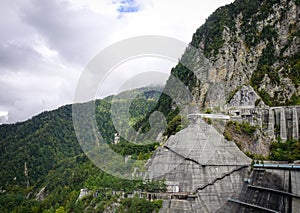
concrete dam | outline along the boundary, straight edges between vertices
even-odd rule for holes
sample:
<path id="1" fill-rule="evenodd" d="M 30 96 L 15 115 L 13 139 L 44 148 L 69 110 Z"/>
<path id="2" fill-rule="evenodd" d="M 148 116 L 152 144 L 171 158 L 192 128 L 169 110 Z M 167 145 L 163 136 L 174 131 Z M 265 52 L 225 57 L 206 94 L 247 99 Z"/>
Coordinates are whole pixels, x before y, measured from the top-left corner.
<path id="1" fill-rule="evenodd" d="M 234 142 L 226 141 L 223 136 L 213 127 L 200 118 L 198 118 L 187 128 L 170 137 L 163 147 L 160 147 L 146 166 L 148 171 L 145 178 L 165 180 L 168 186 L 169 192 L 178 193 L 187 193 L 195 197 L 187 200 L 181 199 L 174 199 L 164 200 L 163 207 L 160 212 L 215 212 L 225 204 L 228 198 L 234 195 L 240 188 L 243 184 L 243 180 L 249 176 L 249 167 L 252 160 L 242 153 Z"/>
<path id="2" fill-rule="evenodd" d="M 276 138 L 281 138 L 283 142 L 289 139 L 294 139 L 299 140 L 300 120 L 300 106 L 290 106 L 288 107 L 279 107 L 257 108 L 246 108 L 248 107 L 242 108 L 230 109 L 228 114 L 232 115 L 232 119 L 242 120 L 248 122 L 252 125 L 260 127 L 263 130 L 270 136 Z"/>
<path id="3" fill-rule="evenodd" d="M 146 165 L 147 171 L 145 175 L 145 179 L 156 179 L 165 180 L 168 188 L 168 192 L 170 196 L 165 197 L 160 213 L 170 212 L 174 213 L 207 212 L 298 212 L 300 203 L 300 170 L 296 169 L 286 169 L 282 170 L 277 168 L 255 168 L 251 172 L 251 166 L 252 160 L 245 155 L 232 141 L 227 141 L 222 134 L 218 132 L 216 128 L 206 123 L 203 119 L 198 117 L 191 120 L 191 124 L 185 129 L 170 137 L 166 143 L 156 151 L 153 157 Z M 264 128 L 271 130 L 275 133 L 278 125 L 283 129 L 280 134 L 286 134 L 286 138 L 293 137 L 294 128 L 289 126 L 294 118 L 298 118 L 299 108 L 295 107 L 293 108 L 284 108 L 284 113 L 282 113 L 282 108 L 271 108 L 267 110 L 249 109 L 240 109 L 240 113 L 232 117 L 235 119 L 246 119 L 253 124 L 257 122 Z"/>
<path id="4" fill-rule="evenodd" d="M 295 213 L 300 211 L 300 189 L 299 185 L 300 181 L 300 165 L 264 164 L 259 165 L 254 165 L 254 168 L 248 180 L 245 181 L 240 191 L 232 197 L 228 199 L 228 203 L 216 212 L 220 213 L 231 212 L 235 213 L 246 212 L 257 212 L 290 213 L 288 212 Z"/>

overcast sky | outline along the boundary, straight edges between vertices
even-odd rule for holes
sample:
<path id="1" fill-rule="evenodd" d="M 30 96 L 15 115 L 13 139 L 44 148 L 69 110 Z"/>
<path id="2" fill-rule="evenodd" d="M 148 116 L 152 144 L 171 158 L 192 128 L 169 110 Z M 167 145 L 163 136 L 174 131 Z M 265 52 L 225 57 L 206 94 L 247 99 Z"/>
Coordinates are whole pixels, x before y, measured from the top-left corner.
<path id="1" fill-rule="evenodd" d="M 203 24 L 206 18 L 216 9 L 233 1 L 230 0 L 211 0 L 207 1 L 197 0 L 12 0 L 2 0 L 0 10 L 0 123 L 6 120 L 10 122 L 23 121 L 43 111 L 53 109 L 68 103 L 72 103 L 77 80 L 87 64 L 98 52 L 120 40 L 135 36 L 148 35 L 159 35 L 171 37 L 189 43 L 195 30 Z M 127 71 L 132 73 L 136 66 L 123 65 L 123 69 L 119 69 L 121 80 L 115 77 L 115 82 L 110 82 L 102 92 L 102 97 L 114 92 L 114 87 L 126 79 Z M 166 73 L 170 73 L 170 68 L 174 66 L 174 62 L 155 61 L 147 59 L 148 64 L 152 62 L 155 71 L 162 70 Z"/>

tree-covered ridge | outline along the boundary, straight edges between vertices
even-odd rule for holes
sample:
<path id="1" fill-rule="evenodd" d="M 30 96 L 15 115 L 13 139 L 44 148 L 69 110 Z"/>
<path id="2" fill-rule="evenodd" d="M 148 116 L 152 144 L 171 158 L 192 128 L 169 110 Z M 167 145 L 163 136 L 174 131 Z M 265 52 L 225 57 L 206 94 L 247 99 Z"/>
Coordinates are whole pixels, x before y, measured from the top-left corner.
<path id="1" fill-rule="evenodd" d="M 0 138 L 1 158 L 0 171 L 1 185 L 2 189 L 6 189 L 9 185 L 19 185 L 23 187 L 27 185 L 27 181 L 29 181 L 29 186 L 35 183 L 50 170 L 54 167 L 56 163 L 63 159 L 77 155 L 82 152 L 75 135 L 72 124 L 71 106 L 65 106 L 50 112 L 45 112 L 27 121 L 10 125 L 4 125 L 0 126 Z M 24 174 L 25 166 L 25 162 L 28 172 L 28 177 Z"/>
<path id="2" fill-rule="evenodd" d="M 249 48 L 256 45 L 261 38 L 265 38 L 264 34 L 257 36 L 257 30 L 255 24 L 256 23 L 266 18 L 270 13 L 274 4 L 280 3 L 280 0 L 238 0 L 230 4 L 219 8 L 213 13 L 213 14 L 209 16 L 204 25 L 197 29 L 196 33 L 194 33 L 191 44 L 195 47 L 198 48 L 201 42 L 203 42 L 203 49 L 204 53 L 207 57 L 216 56 L 220 47 L 225 43 L 222 37 L 223 32 L 226 26 L 233 31 L 237 30 L 234 21 L 240 13 L 242 16 L 242 30 L 241 34 L 245 36 L 245 41 Z"/>
<path id="3" fill-rule="evenodd" d="M 100 212 L 116 203 L 119 197 L 113 194 L 113 190 L 128 193 L 136 189 L 148 191 L 162 191 L 166 189 L 162 182 L 152 183 L 144 183 L 140 181 L 131 181 L 121 180 L 103 172 L 93 165 L 82 152 L 74 132 L 72 120 L 72 106 L 68 105 L 50 112 L 45 112 L 25 122 L 9 125 L 0 125 L 0 149 L 1 153 L 0 174 L 0 212 L 96 212 Z M 206 23 L 197 30 L 190 44 L 199 49 L 212 64 L 222 55 L 220 51 L 226 42 L 223 37 L 223 31 L 236 32 L 236 24 L 234 20 L 241 14 L 241 31 L 239 36 L 247 48 L 248 53 L 262 41 L 266 44 L 258 63 L 257 68 L 250 76 L 247 83 L 253 86 L 267 105 L 276 105 L 280 104 L 276 98 L 279 94 L 271 97 L 268 92 L 260 88 L 266 75 L 269 78 L 272 86 L 277 87 L 283 77 L 289 78 L 299 88 L 300 63 L 299 53 L 284 55 L 285 50 L 293 43 L 293 39 L 300 36 L 297 23 L 291 27 L 286 45 L 283 49 L 276 53 L 275 43 L 280 35 L 268 21 L 259 32 L 256 24 L 266 18 L 272 11 L 274 5 L 278 4 L 280 0 L 238 0 L 233 3 L 219 9 L 208 18 Z M 146 133 L 150 131 L 149 119 L 152 112 L 159 111 L 163 113 L 167 122 L 167 127 L 163 135 L 167 137 L 179 131 L 187 125 L 187 120 L 180 114 L 181 106 L 177 105 L 171 97 L 163 93 L 152 91 L 139 94 L 140 90 L 134 90 L 122 93 L 122 99 L 111 96 L 102 100 L 95 101 L 95 112 L 98 129 L 105 142 L 109 144 L 114 151 L 124 156 L 134 159 L 144 160 L 149 158 L 158 145 L 158 143 L 141 146 L 129 143 L 126 139 L 121 137 L 119 143 L 114 144 L 116 129 L 111 114 L 112 105 L 122 112 L 125 112 L 129 103 L 129 120 L 126 120 L 123 114 L 119 114 L 120 126 L 130 125 L 133 129 L 124 129 L 127 139 L 135 138 L 137 132 Z M 171 70 L 171 74 L 182 82 L 189 91 L 194 92 L 195 87 L 200 87 L 203 79 L 198 79 L 192 71 L 181 62 Z M 299 156 L 299 142 L 290 142 L 286 144 L 273 144 L 272 149 L 272 159 L 285 159 L 292 160 Z M 157 210 L 160 204 L 134 198 L 128 198 L 119 203 L 119 211 L 137 212 L 143 209 Z M 91 190 L 91 194 L 76 203 L 80 189 L 85 187 Z M 254 129 L 247 125 L 235 126 L 250 137 Z M 43 202 L 35 199 L 38 191 L 45 186 L 46 197 Z M 294 93 L 287 104 L 300 104 L 299 94 Z M 172 88 L 172 83 L 169 78 L 165 90 L 179 88 Z M 233 47 L 237 42 L 237 37 L 232 37 L 230 41 Z M 287 2 L 294 2 L 299 6 L 300 0 L 287 0 Z M 287 11 L 283 10 L 280 16 L 284 18 Z M 159 132 L 154 132 L 152 136 L 156 138 Z M 233 53 L 232 58 L 236 61 L 237 56 Z M 251 62 L 246 59 L 247 67 Z M 279 62 L 280 67 L 276 67 Z M 131 98 L 136 94 L 136 98 Z M 94 196 L 95 192 L 99 196 Z"/>
<path id="4" fill-rule="evenodd" d="M 144 191 L 164 191 L 165 187 L 164 183 L 159 181 L 153 182 L 144 182 L 140 180 L 135 181 L 120 179 L 105 173 L 98 168 L 83 154 L 60 161 L 55 167 L 48 172 L 49 173 L 33 186 L 28 188 L 17 186 L 13 186 L 9 191 L 0 193 L 0 211 L 5 213 L 18 212 L 44 212 L 55 213 L 59 211 L 66 212 L 102 212 L 114 204 L 119 202 L 120 195 L 114 194 L 113 191 L 118 192 L 124 192 L 125 196 L 137 190 Z M 121 202 L 120 209 L 131 209 L 132 213 L 136 209 L 150 207 L 151 210 L 159 209 L 160 202 L 151 202 L 143 199 L 129 198 Z M 89 194 L 80 200 L 77 199 L 82 188 L 89 188 Z M 45 188 L 44 193 L 44 200 L 36 200 L 37 192 L 43 188 Z M 130 207 L 128 203 L 131 203 Z"/>
<path id="5" fill-rule="evenodd" d="M 89 187 L 94 190 L 104 189 L 103 194 L 109 193 L 111 189 L 129 192 L 138 189 L 145 190 L 147 186 L 141 184 L 141 180 L 136 182 L 123 180 L 114 177 L 103 172 L 93 165 L 83 153 L 75 135 L 72 119 L 72 105 L 67 105 L 49 112 L 44 112 L 27 121 L 14 124 L 0 126 L 0 148 L 1 152 L 0 175 L 0 212 L 40 212 L 47 209 L 54 213 L 59 207 L 64 207 L 65 210 L 71 211 L 80 212 L 89 205 L 89 203 L 77 204 L 75 202 L 80 192 L 80 188 Z M 155 89 L 151 90 L 147 89 L 140 89 L 123 92 L 126 98 L 122 99 L 111 96 L 102 100 L 95 100 L 95 115 L 99 131 L 107 143 L 111 144 L 112 149 L 118 153 L 125 156 L 130 155 L 134 158 L 144 160 L 150 157 L 159 144 L 154 142 L 144 146 L 131 144 L 122 138 L 119 144 L 113 144 L 116 131 L 111 116 L 111 105 L 116 103 L 118 108 L 122 108 L 126 105 L 130 104 L 130 117 L 129 124 L 133 125 L 148 114 L 156 104 L 160 94 L 160 89 Z M 99 208 L 105 208 L 113 199 L 108 195 L 104 198 L 99 195 L 97 202 L 103 201 Z M 35 200 L 38 191 L 45 187 L 46 198 L 43 202 Z M 127 95 L 135 98 L 126 100 Z M 91 181 L 103 179 L 102 182 Z"/>

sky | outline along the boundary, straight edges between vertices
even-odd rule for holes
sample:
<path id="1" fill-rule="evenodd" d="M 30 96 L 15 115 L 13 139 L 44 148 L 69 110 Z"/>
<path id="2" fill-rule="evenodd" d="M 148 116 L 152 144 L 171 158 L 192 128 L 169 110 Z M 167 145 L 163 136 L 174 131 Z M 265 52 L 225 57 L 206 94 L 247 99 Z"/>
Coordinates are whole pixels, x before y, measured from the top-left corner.
<path id="1" fill-rule="evenodd" d="M 231 3 L 233 0 L 212 0 L 208 1 L 196 0 L 13 0 L 2 0 L 0 10 L 0 123 L 9 123 L 23 121 L 45 110 L 51 110 L 63 105 L 72 103 L 77 82 L 81 74 L 89 62 L 102 50 L 122 40 L 137 36 L 150 35 L 157 35 L 175 38 L 188 44 L 197 28 L 201 26 L 209 15 L 219 7 Z M 154 71 L 165 73 L 165 78 L 161 77 L 159 82 L 150 82 L 154 79 L 148 79 L 151 84 L 159 84 L 164 82 L 176 62 L 164 59 L 138 58 L 134 63 L 122 64 L 114 70 L 115 74 L 110 77 L 99 94 L 99 98 L 116 93 L 118 87 L 131 79 L 135 76 L 150 69 Z M 134 87 L 142 85 L 130 85 Z"/>

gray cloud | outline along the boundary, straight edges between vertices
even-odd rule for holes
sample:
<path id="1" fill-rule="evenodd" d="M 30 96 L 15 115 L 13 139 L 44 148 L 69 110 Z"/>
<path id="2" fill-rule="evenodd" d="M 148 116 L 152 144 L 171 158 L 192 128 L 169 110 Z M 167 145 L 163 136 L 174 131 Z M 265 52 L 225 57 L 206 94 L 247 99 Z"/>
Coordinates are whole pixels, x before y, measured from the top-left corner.
<path id="1" fill-rule="evenodd" d="M 31 5 L 23 8 L 21 11 L 21 16 L 23 21 L 34 28 L 47 42 L 50 48 L 57 50 L 63 58 L 70 62 L 74 62 L 79 64 L 86 63 L 92 58 L 103 45 L 105 42 L 106 33 L 112 30 L 113 26 L 109 25 L 110 20 L 104 20 L 108 18 L 87 10 L 75 11 L 70 9 L 70 5 L 65 2 L 54 0 L 49 1 L 47 0 L 33 0 Z"/>
<path id="2" fill-rule="evenodd" d="M 98 50 L 100 45 L 95 44 L 97 41 L 96 37 L 101 38 L 101 31 L 97 29 L 96 25 L 99 20 L 98 15 L 89 11 L 73 11 L 69 9 L 69 5 L 62 2 L 53 0 L 55 1 L 26 1 L 26 4 L 16 4 L 11 1 L 5 1 L 2 8 L 5 12 L 1 13 L 6 16 L 6 20 L 0 19 L 1 38 L 0 45 L 0 107 L 9 111 L 9 121 L 12 122 L 26 119 L 37 113 L 47 109 L 52 109 L 66 103 L 71 103 L 76 79 L 83 67 Z M 47 48 L 57 52 L 58 56 L 53 58 L 48 58 L 41 54 L 36 48 L 42 40 Z M 104 45 L 103 41 L 98 43 Z"/>
<path id="3" fill-rule="evenodd" d="M 31 47 L 22 45 L 23 44 L 0 44 L 0 66 L 4 67 L 5 68 L 10 68 L 13 70 L 17 70 L 21 68 L 28 67 L 29 69 L 29 67 L 33 68 L 34 64 L 42 59 L 40 55 Z"/>
<path id="4" fill-rule="evenodd" d="M 42 111 L 56 108 L 64 104 L 72 102 L 77 81 L 86 64 L 101 50 L 117 41 L 134 36 L 154 34 L 174 37 L 188 42 L 196 28 L 201 24 L 202 14 L 199 7 L 192 6 L 189 10 L 196 10 L 187 15 L 182 12 L 182 5 L 200 5 L 198 0 L 189 0 L 188 4 L 185 0 L 172 1 L 150 0 L 116 0 L 117 4 L 113 5 L 110 1 L 74 0 L 2 0 L 0 10 L 0 111 L 9 111 L 9 122 L 22 121 Z M 126 69 L 116 75 L 103 91 L 103 96 L 107 95 L 114 91 L 129 78 L 138 73 L 139 66 L 135 65 L 127 68 L 132 69 L 128 74 Z M 220 5 L 230 2 L 230 0 L 213 0 L 208 4 L 213 4 L 215 8 Z M 77 7 L 80 1 L 83 5 L 90 3 L 99 4 L 97 8 L 86 7 Z M 144 71 L 150 68 L 146 62 Z M 160 68 L 164 69 L 166 65 L 159 64 Z"/>

